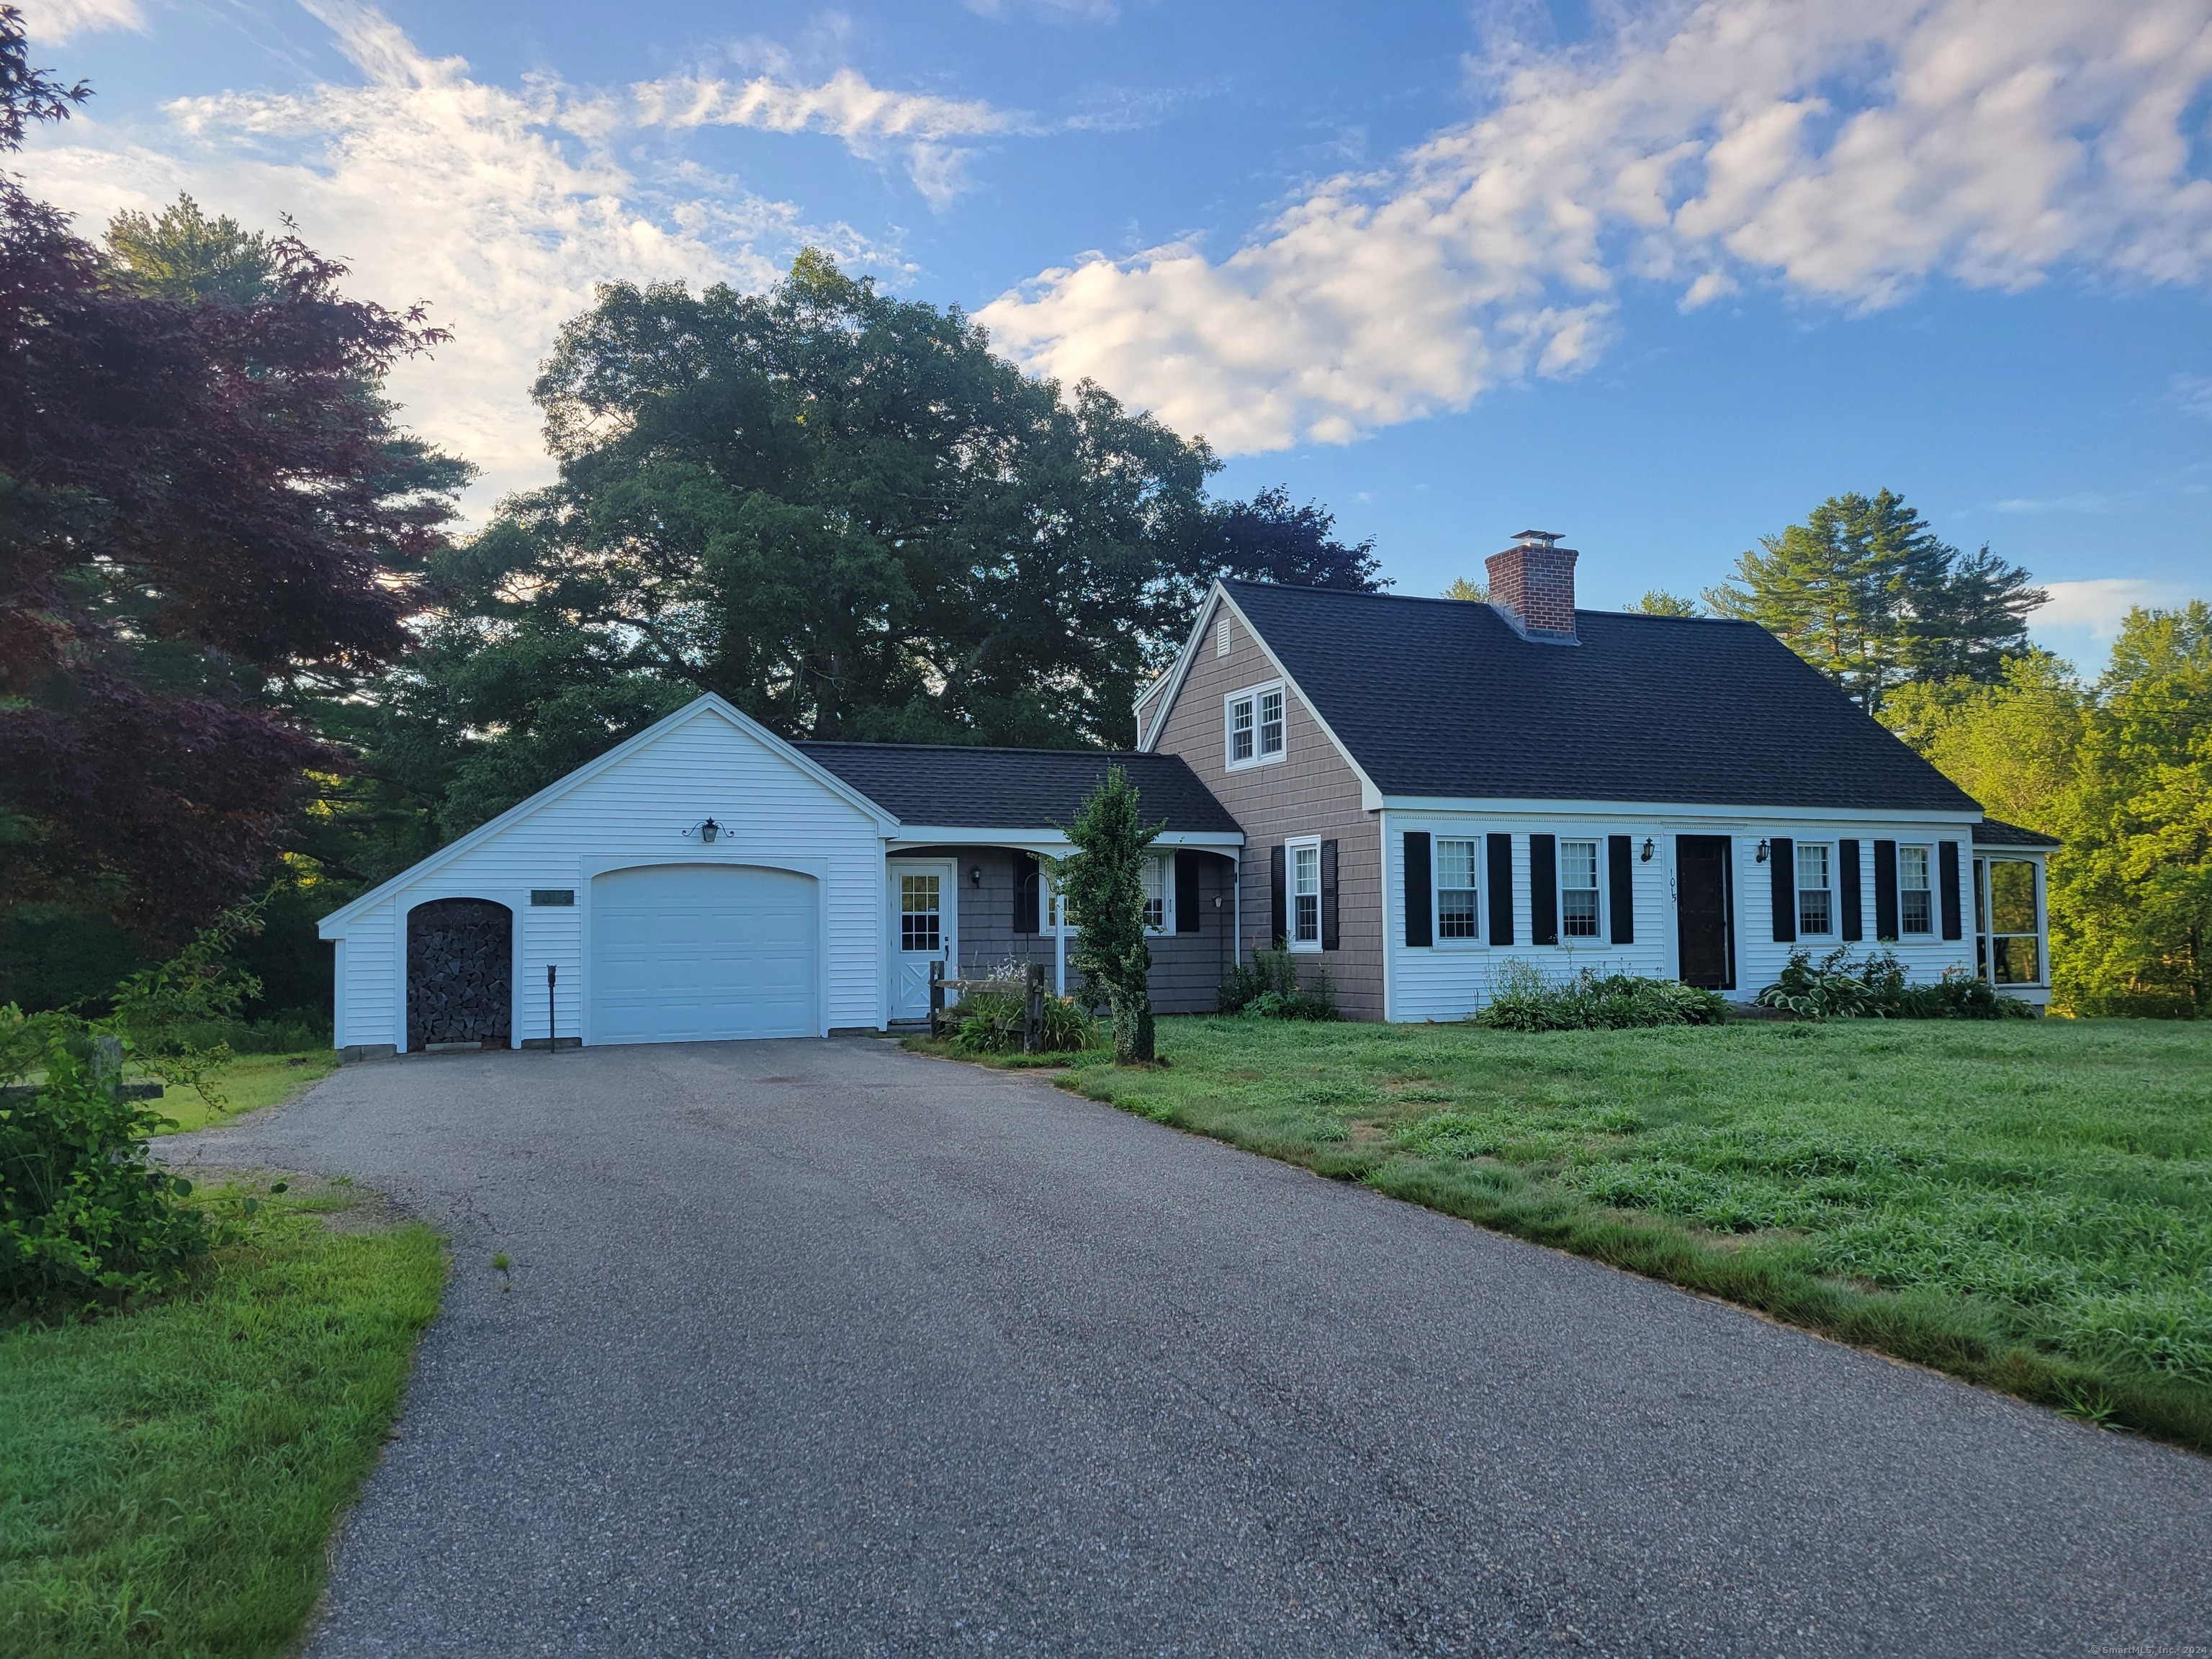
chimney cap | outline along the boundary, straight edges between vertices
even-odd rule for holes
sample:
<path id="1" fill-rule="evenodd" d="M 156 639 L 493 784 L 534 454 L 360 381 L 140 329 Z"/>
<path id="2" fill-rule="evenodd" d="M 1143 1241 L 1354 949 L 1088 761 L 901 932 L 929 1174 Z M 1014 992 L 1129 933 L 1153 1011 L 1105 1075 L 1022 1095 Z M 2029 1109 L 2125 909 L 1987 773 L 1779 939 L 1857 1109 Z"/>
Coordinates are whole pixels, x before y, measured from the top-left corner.
<path id="1" fill-rule="evenodd" d="M 1514 539 L 1523 545 L 1538 544 L 1549 547 L 1563 538 L 1562 533 L 1540 530 L 1524 530 L 1514 533 Z"/>

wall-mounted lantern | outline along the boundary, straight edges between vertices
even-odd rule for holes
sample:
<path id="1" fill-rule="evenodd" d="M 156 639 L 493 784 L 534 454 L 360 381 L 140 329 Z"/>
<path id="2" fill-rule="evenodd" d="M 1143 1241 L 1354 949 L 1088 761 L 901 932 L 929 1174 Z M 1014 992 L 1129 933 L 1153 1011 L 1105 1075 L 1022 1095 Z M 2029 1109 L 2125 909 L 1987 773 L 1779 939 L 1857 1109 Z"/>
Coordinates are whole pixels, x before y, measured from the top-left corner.
<path id="1" fill-rule="evenodd" d="M 1755 862 L 1763 865 L 1769 861 L 1770 851 L 1770 842 L 1763 837 L 1758 844 L 1755 854 Z"/>
<path id="2" fill-rule="evenodd" d="M 971 866 L 970 875 L 971 886 L 980 889 L 982 880 L 982 871 L 980 865 Z"/>
<path id="3" fill-rule="evenodd" d="M 686 829 L 683 833 L 687 836 L 696 834 L 703 844 L 714 845 L 725 829 L 713 817 L 709 816 L 699 823 Z"/>
<path id="4" fill-rule="evenodd" d="M 1640 861 L 1645 863 L 1651 862 L 1655 855 L 1655 843 L 1652 838 L 1647 837 L 1643 843 L 1640 854 Z"/>

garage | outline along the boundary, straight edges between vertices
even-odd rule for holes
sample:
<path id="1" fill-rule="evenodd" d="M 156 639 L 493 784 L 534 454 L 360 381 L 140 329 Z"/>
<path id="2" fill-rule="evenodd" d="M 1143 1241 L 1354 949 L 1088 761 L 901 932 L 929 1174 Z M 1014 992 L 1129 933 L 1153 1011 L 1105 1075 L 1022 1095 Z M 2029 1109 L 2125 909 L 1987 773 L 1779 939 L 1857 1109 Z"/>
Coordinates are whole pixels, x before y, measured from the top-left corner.
<path id="1" fill-rule="evenodd" d="M 590 1041 L 595 1043 L 684 1042 L 818 1035 L 822 1030 L 817 1009 L 818 884 L 811 875 L 735 862 L 657 865 L 613 871 L 592 880 L 590 905 Z"/>

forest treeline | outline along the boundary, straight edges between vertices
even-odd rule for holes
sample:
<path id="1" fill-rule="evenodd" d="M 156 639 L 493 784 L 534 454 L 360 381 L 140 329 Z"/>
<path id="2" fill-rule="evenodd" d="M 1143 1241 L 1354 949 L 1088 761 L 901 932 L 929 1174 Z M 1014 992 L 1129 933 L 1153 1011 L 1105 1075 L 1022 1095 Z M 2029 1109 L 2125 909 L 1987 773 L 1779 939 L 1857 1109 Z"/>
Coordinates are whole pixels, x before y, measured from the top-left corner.
<path id="1" fill-rule="evenodd" d="M 275 1010 L 325 1012 L 331 965 L 313 921 L 701 693 L 714 690 L 786 736 L 1081 746 L 1128 743 L 1133 693 L 1178 647 L 1195 604 L 1215 576 L 1364 588 L 1384 586 L 1372 543 L 1341 540 L 1327 508 L 1279 489 L 1222 500 L 1212 453 L 1087 382 L 1071 387 L 1024 374 L 958 310 L 896 297 L 810 250 L 766 293 L 611 283 L 562 331 L 533 389 L 558 477 L 456 533 L 469 465 L 404 430 L 383 388 L 394 364 L 443 343 L 430 319 L 349 296 L 344 270 L 288 233 L 271 236 L 179 202 L 113 220 L 95 241 L 0 173 L 0 1000 L 45 1006 L 94 995 L 241 899 L 265 891 L 265 930 L 240 948 Z M 1837 496 L 1747 553 L 1702 605 L 1769 627 L 2002 817 L 2065 837 L 2051 882 L 2057 974 L 2071 1011 L 2199 1012 L 2209 1000 L 2200 942 L 2212 903 L 2212 630 L 2203 609 L 2137 615 L 2094 682 L 2029 647 L 2025 619 L 2043 596 L 1989 549 L 1960 554 L 1889 492 Z M 83 100 L 25 63 L 21 27 L 0 11 L 0 149 Z M 1698 603 L 1655 592 L 1643 608 L 1687 613 Z"/>

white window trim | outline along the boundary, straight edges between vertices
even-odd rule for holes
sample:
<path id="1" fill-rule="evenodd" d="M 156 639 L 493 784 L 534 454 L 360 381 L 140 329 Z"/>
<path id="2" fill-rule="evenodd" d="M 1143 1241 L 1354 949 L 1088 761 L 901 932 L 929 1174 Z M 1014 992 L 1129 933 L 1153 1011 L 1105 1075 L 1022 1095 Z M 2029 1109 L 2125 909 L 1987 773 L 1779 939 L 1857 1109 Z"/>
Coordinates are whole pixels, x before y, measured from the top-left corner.
<path id="1" fill-rule="evenodd" d="M 1148 864 L 1161 866 L 1161 889 L 1162 921 L 1157 925 L 1147 922 L 1145 930 L 1149 937 L 1173 933 L 1176 922 L 1175 853 L 1159 854 L 1148 852 L 1145 855 Z"/>
<path id="2" fill-rule="evenodd" d="M 1591 832 L 1559 832 L 1553 836 L 1554 906 L 1557 930 L 1557 949 L 1585 951 L 1606 945 L 1609 939 L 1609 900 L 1607 865 L 1607 838 L 1605 834 Z M 1571 936 L 1567 930 L 1565 896 L 1570 890 L 1586 891 L 1592 890 L 1569 890 L 1565 884 L 1565 863 L 1562 848 L 1568 841 L 1595 844 L 1596 912 L 1594 933 Z"/>
<path id="3" fill-rule="evenodd" d="M 1431 831 L 1430 881 L 1431 902 L 1431 937 L 1433 948 L 1456 951 L 1488 948 L 1487 842 L 1484 830 L 1441 830 Z M 1474 935 L 1468 938 L 1448 938 L 1443 933 L 1440 900 L 1442 884 L 1440 880 L 1441 858 L 1437 849 L 1443 841 L 1465 841 L 1473 843 L 1476 849 Z"/>
<path id="4" fill-rule="evenodd" d="M 1225 770 L 1235 771 L 1284 762 L 1287 756 L 1288 698 L 1286 682 L 1277 678 L 1235 690 L 1224 696 L 1223 718 L 1224 757 Z M 1261 750 L 1260 697 L 1267 692 L 1278 692 L 1283 696 L 1284 741 L 1281 748 L 1271 754 Z M 1232 758 L 1233 721 L 1235 705 L 1249 699 L 1253 706 L 1253 757 L 1241 760 Z"/>
<path id="5" fill-rule="evenodd" d="M 1837 842 L 1814 837 L 1795 841 L 1791 854 L 1791 890 L 1796 933 L 1801 939 L 1830 940 L 1841 939 L 1841 892 Z M 1824 890 L 1802 887 L 1799 860 L 1804 849 L 1814 846 L 1826 848 L 1827 885 Z M 1803 925 L 1802 894 L 1808 891 L 1826 891 L 1828 902 L 1828 927 L 1817 932 L 1807 929 Z"/>
<path id="6" fill-rule="evenodd" d="M 1898 844 L 1898 942 L 1932 942 L 1939 939 L 1941 926 L 1940 866 L 1935 844 L 1901 841 Z M 1905 854 L 1909 848 L 1924 854 L 1929 903 L 1928 926 L 1923 929 L 1908 930 L 1905 925 L 1905 895 L 1908 890 L 1905 880 Z"/>
<path id="7" fill-rule="evenodd" d="M 1291 953 L 1321 954 L 1323 931 L 1321 859 L 1322 837 L 1315 836 L 1288 839 L 1285 842 L 1285 946 Z M 1297 939 L 1297 869 L 1299 851 L 1310 848 L 1314 854 L 1315 871 L 1316 933 L 1311 942 Z"/>

